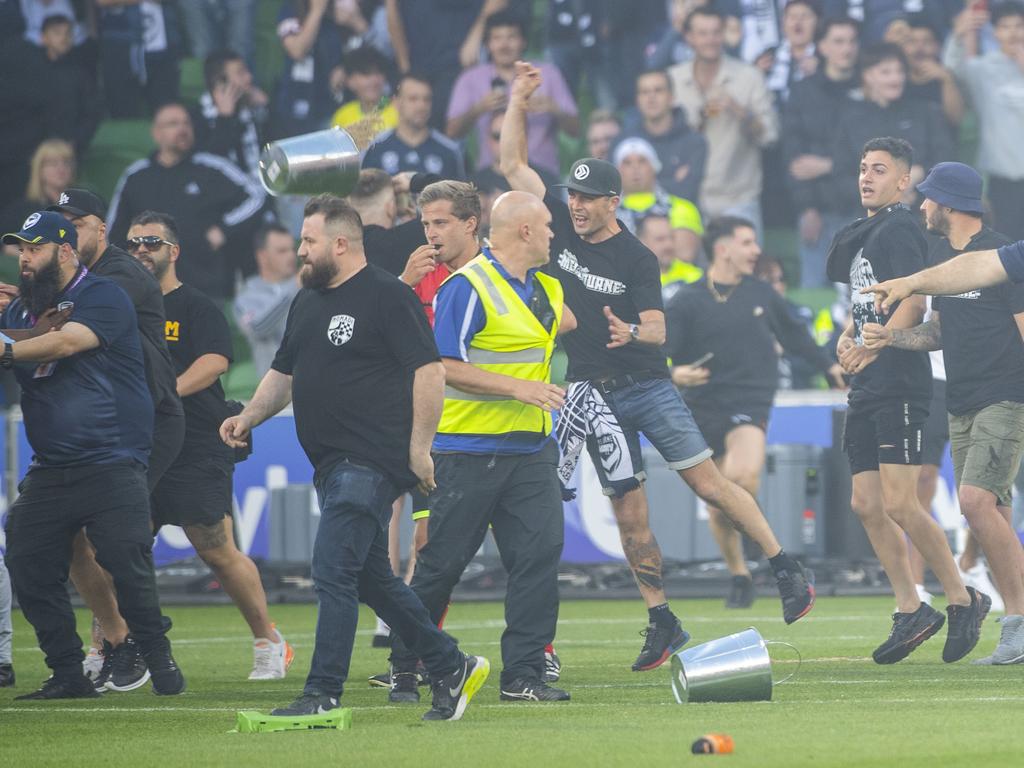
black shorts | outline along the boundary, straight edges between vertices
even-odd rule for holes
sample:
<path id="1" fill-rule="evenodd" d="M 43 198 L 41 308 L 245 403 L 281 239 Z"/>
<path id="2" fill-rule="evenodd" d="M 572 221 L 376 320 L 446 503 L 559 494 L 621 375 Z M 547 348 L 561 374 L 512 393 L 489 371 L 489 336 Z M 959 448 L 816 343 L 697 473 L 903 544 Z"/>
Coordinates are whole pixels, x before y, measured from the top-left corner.
<path id="1" fill-rule="evenodd" d="M 928 407 L 922 402 L 887 399 L 852 404 L 847 412 L 843 437 L 843 449 L 847 455 L 852 475 L 867 471 L 877 471 L 880 464 L 886 464 L 918 466 L 922 463 L 922 439 L 923 427 L 928 414 Z"/>
<path id="2" fill-rule="evenodd" d="M 703 407 L 698 404 L 691 404 L 691 410 L 695 420 L 708 445 L 713 451 L 715 457 L 721 458 L 726 452 L 726 438 L 729 432 L 741 426 L 754 426 L 766 432 L 771 407 L 755 406 L 724 409 L 717 407 Z"/>
<path id="3" fill-rule="evenodd" d="M 164 525 L 189 526 L 211 526 L 219 524 L 224 518 L 232 513 L 233 497 L 233 463 L 228 460 L 209 458 L 201 461 L 194 459 L 176 463 L 167 470 L 151 497 L 151 512 L 153 525 L 155 530 Z"/>
<path id="4" fill-rule="evenodd" d="M 949 420 L 946 408 L 946 381 L 935 379 L 933 383 L 933 395 L 928 416 L 923 426 L 923 446 L 921 463 L 924 465 L 941 466 L 944 457 L 948 454 L 949 437 Z"/>

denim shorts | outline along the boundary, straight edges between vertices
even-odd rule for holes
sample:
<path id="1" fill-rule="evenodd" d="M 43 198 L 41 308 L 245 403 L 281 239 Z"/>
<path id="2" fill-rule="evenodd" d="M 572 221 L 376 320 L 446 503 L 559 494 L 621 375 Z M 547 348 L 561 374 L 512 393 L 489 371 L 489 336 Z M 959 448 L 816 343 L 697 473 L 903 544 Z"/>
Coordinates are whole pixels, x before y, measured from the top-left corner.
<path id="1" fill-rule="evenodd" d="M 712 452 L 708 446 L 690 411 L 675 386 L 666 378 L 657 378 L 639 382 L 603 395 L 605 400 L 616 416 L 623 433 L 625 451 L 621 451 L 609 441 L 599 441 L 592 435 L 588 438 L 587 447 L 605 494 L 618 497 L 635 488 L 646 479 L 643 463 L 639 433 L 642 432 L 667 463 L 669 469 L 682 470 L 696 466 L 712 456 Z M 617 467 L 622 461 L 629 462 L 631 479 L 612 481 L 608 479 L 608 471 L 613 462 Z"/>

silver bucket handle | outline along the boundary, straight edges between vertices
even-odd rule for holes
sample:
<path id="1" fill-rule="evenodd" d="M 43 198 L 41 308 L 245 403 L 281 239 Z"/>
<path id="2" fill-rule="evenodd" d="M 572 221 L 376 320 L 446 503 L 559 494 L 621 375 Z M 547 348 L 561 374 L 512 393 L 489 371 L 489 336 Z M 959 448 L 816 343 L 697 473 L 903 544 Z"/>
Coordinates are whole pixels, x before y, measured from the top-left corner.
<path id="1" fill-rule="evenodd" d="M 797 674 L 802 663 L 802 656 L 798 648 L 790 643 L 782 641 L 765 641 L 766 646 L 773 645 L 782 645 L 790 648 L 797 654 L 797 669 L 782 679 L 777 681 L 773 681 L 773 685 L 780 685 L 785 683 L 792 679 Z"/>

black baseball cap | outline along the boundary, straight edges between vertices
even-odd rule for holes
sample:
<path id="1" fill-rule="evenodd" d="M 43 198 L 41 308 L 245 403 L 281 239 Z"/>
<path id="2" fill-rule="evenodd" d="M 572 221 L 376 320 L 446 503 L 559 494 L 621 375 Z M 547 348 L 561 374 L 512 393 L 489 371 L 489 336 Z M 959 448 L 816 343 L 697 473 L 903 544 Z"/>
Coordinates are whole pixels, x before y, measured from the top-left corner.
<path id="1" fill-rule="evenodd" d="M 21 231 L 3 235 L 2 242 L 6 245 L 14 245 L 20 242 L 32 244 L 43 243 L 70 244 L 72 248 L 77 248 L 77 230 L 65 217 L 58 213 L 49 211 L 38 211 L 29 215 L 22 225 Z"/>
<path id="2" fill-rule="evenodd" d="M 69 188 L 61 193 L 56 204 L 47 207 L 46 211 L 58 212 L 70 218 L 92 215 L 98 217 L 101 221 L 105 219 L 106 213 L 106 207 L 101 199 L 91 191 L 80 188 Z"/>
<path id="3" fill-rule="evenodd" d="M 569 180 L 566 184 L 554 185 L 587 195 L 596 196 L 616 196 L 621 194 L 621 177 L 617 168 L 609 162 L 593 157 L 578 160 L 572 166 L 569 176 Z"/>

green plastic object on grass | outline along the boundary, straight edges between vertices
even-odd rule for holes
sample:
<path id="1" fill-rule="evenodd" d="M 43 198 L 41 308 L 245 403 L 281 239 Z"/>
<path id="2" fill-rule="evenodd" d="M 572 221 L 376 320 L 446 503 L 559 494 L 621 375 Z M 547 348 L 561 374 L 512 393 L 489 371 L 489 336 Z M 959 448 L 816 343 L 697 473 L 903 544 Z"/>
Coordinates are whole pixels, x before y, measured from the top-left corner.
<path id="1" fill-rule="evenodd" d="M 316 730 L 325 729 L 346 730 L 352 728 L 352 710 L 348 708 L 338 708 L 322 714 L 291 716 L 274 716 L 255 711 L 238 711 L 236 733 L 259 733 L 300 730 Z"/>

